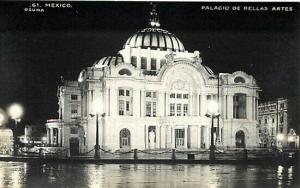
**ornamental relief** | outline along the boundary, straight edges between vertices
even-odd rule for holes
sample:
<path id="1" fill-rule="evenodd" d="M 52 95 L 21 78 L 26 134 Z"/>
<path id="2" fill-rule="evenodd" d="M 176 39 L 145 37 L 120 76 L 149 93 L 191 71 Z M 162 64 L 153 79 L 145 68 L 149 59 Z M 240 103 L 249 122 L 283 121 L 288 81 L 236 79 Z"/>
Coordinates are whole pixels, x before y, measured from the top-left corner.
<path id="1" fill-rule="evenodd" d="M 189 90 L 189 88 L 190 88 L 188 83 L 182 80 L 176 80 L 176 81 L 172 83 L 171 88 L 173 90 Z"/>

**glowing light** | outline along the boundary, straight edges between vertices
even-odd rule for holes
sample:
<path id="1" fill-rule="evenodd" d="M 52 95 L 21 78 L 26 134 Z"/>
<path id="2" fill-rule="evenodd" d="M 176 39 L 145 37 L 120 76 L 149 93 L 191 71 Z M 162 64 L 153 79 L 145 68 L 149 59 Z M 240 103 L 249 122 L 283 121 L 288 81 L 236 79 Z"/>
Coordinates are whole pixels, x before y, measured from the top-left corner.
<path id="1" fill-rule="evenodd" d="M 5 118 L 6 119 L 4 114 L 0 113 L 0 125 L 1 125 L 5 122 Z"/>
<path id="2" fill-rule="evenodd" d="M 288 136 L 288 142 L 294 142 L 294 137 L 292 136 Z"/>
<path id="3" fill-rule="evenodd" d="M 100 114 L 101 112 L 101 103 L 100 99 L 95 99 L 92 106 L 92 113 L 96 114 Z"/>
<path id="4" fill-rule="evenodd" d="M 212 100 L 211 99 L 208 103 L 208 112 L 211 114 L 216 115 L 216 114 L 218 111 L 218 103 L 216 101 Z"/>
<path id="5" fill-rule="evenodd" d="M 16 103 L 15 103 L 11 105 L 8 110 L 8 113 L 11 118 L 17 120 L 15 121 L 20 121 L 20 119 L 23 115 L 23 108 L 20 104 Z"/>
<path id="6" fill-rule="evenodd" d="M 284 135 L 282 134 L 278 134 L 277 136 L 277 140 L 280 141 L 282 141 L 284 139 Z"/>

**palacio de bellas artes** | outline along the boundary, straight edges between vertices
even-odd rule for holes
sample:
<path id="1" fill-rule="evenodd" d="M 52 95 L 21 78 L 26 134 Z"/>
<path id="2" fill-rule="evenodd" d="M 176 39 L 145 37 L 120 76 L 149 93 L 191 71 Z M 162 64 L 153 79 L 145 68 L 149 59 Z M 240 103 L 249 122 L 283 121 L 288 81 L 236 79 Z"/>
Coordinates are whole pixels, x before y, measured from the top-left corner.
<path id="1" fill-rule="evenodd" d="M 71 155 L 88 152 L 94 149 L 105 151 L 129 151 L 134 149 L 143 150 L 165 150 L 174 149 L 182 151 L 197 150 L 208 150 L 212 145 L 221 151 L 232 148 L 245 148 L 249 149 L 259 147 L 257 124 L 259 94 L 261 90 L 254 77 L 240 70 L 230 73 L 217 73 L 213 71 L 213 65 L 207 66 L 203 60 L 201 50 L 191 51 L 185 48 L 184 43 L 171 31 L 165 30 L 159 18 L 159 9 L 154 5 L 150 10 L 149 22 L 147 27 L 136 32 L 124 40 L 124 45 L 120 47 L 117 53 L 101 57 L 80 72 L 77 80 L 63 80 L 58 90 L 59 119 L 51 119 L 46 122 L 48 144 L 70 150 Z"/>

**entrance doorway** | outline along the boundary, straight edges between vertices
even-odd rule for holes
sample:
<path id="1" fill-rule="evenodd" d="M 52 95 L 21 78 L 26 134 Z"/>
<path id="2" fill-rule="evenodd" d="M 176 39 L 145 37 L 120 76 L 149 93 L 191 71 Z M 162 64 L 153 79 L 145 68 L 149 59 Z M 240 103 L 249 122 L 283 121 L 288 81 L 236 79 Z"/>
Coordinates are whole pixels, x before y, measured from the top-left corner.
<path id="1" fill-rule="evenodd" d="M 131 144 L 130 141 L 130 131 L 127 129 L 125 128 L 121 130 L 120 133 L 120 148 L 129 149 Z"/>
<path id="2" fill-rule="evenodd" d="M 236 143 L 236 147 L 239 148 L 245 148 L 245 136 L 244 132 L 240 130 L 240 131 L 237 132 L 235 137 Z"/>
<path id="3" fill-rule="evenodd" d="M 70 154 L 71 156 L 78 155 L 79 155 L 79 139 L 77 138 L 70 138 L 69 143 L 70 141 Z"/>
<path id="4" fill-rule="evenodd" d="M 175 146 L 176 148 L 183 147 L 184 147 L 184 138 L 185 130 L 183 129 L 175 129 Z"/>

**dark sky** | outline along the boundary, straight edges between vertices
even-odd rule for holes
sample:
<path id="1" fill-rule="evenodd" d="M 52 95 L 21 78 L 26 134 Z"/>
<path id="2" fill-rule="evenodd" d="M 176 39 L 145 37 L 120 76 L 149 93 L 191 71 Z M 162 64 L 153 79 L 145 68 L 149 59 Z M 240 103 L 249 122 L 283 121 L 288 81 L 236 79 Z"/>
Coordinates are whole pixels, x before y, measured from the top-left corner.
<path id="1" fill-rule="evenodd" d="M 22 11 L 31 4 L 26 2 L 0 2 L 0 108 L 4 109 L 12 102 L 21 102 L 27 110 L 23 122 L 34 123 L 42 123 L 51 118 L 57 118 L 58 107 L 56 94 L 61 74 L 65 79 L 76 80 L 80 71 L 101 57 L 115 54 L 120 50 L 127 39 L 138 30 L 146 27 L 148 22 L 150 8 L 149 3 L 125 2 L 72 2 L 72 9 L 63 9 L 47 8 L 45 13 L 26 12 Z M 211 67 L 214 72 L 233 72 L 239 70 L 245 71 L 255 77 L 262 90 L 261 94 L 261 100 L 273 100 L 279 97 L 286 97 L 290 99 L 290 108 L 293 127 L 299 124 L 299 53 L 299 3 L 279 3 L 275 4 L 241 3 L 169 3 L 165 2 L 158 5 L 161 27 L 175 34 L 189 51 L 199 50 L 203 59 L 203 63 Z M 289 12 L 255 11 L 209 11 L 201 10 L 201 6 L 212 6 L 216 5 L 227 6 L 242 6 L 261 7 L 284 6 L 293 7 L 293 11 Z"/>

